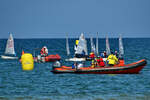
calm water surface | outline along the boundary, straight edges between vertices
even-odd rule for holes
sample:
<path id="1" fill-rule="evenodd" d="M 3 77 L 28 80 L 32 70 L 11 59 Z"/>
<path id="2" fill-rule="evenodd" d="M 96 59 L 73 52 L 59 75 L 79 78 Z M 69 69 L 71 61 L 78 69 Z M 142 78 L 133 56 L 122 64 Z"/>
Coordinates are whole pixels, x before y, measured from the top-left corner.
<path id="1" fill-rule="evenodd" d="M 8 100 L 6 99 L 15 100 L 54 100 L 111 100 L 149 100 L 150 96 L 150 68 L 149 64 L 150 60 L 150 38 L 144 39 L 141 38 L 137 39 L 123 39 L 125 51 L 125 59 L 126 63 L 131 63 L 138 60 L 143 59 L 147 59 L 148 63 L 146 67 L 139 74 L 131 75 L 97 75 L 93 74 L 87 75 L 88 74 L 83 75 L 71 74 L 54 74 L 50 72 L 52 63 L 43 63 L 39 64 L 35 63 L 34 70 L 32 71 L 24 71 L 21 69 L 21 65 L 18 61 L 14 60 L 11 61 L 7 60 L 0 60 L 0 100 Z M 40 48 L 45 45 L 49 48 L 49 54 L 59 54 L 63 59 L 66 58 L 65 39 L 15 39 L 15 49 L 18 56 L 20 56 L 22 48 L 26 52 L 33 53 L 35 48 Z M 110 45 L 113 50 L 118 50 L 118 39 L 110 39 Z M 0 39 L 0 56 L 4 53 L 6 43 L 6 39 Z M 99 49 L 101 53 L 105 48 L 105 39 L 99 39 Z M 73 51 L 75 39 L 69 39 L 70 45 L 71 54 L 73 57 Z M 39 53 L 37 50 L 35 54 Z M 69 65 L 69 64 L 70 63 L 63 63 Z"/>

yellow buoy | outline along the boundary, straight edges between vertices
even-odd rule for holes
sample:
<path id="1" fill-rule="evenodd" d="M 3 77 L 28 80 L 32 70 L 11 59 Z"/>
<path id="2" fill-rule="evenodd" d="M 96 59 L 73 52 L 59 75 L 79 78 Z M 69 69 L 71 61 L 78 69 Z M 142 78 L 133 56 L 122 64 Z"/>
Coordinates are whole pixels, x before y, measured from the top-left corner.
<path id="1" fill-rule="evenodd" d="M 79 41 L 80 40 L 76 40 L 76 45 L 78 45 Z"/>
<path id="2" fill-rule="evenodd" d="M 22 69 L 25 70 L 33 70 L 34 66 L 34 60 L 32 54 L 28 53 L 24 53 L 21 57 Z"/>

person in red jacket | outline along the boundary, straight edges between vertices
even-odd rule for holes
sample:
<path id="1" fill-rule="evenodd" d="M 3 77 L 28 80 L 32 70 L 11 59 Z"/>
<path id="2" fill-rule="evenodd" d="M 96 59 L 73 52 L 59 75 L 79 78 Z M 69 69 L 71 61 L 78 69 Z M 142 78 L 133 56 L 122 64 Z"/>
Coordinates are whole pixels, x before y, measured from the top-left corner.
<path id="1" fill-rule="evenodd" d="M 41 49 L 40 54 L 41 52 L 41 56 L 47 56 L 48 54 L 48 50 L 46 46 L 45 46 Z"/>
<path id="2" fill-rule="evenodd" d="M 89 57 L 92 59 L 96 58 L 95 57 L 95 56 L 94 52 L 91 52 Z"/>
<path id="3" fill-rule="evenodd" d="M 105 64 L 102 57 L 98 57 L 97 62 L 97 66 L 104 67 L 105 65 Z"/>

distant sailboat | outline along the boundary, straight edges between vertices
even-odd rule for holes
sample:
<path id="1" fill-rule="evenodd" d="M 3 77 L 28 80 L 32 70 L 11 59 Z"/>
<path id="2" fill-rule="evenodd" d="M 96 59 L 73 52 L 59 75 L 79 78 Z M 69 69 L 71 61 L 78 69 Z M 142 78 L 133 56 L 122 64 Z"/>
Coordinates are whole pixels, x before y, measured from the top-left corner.
<path id="1" fill-rule="evenodd" d="M 122 39 L 122 36 L 120 34 L 119 41 L 119 58 L 122 59 L 123 59 L 124 51 Z"/>
<path id="2" fill-rule="evenodd" d="M 92 36 L 90 39 L 91 45 L 91 53 L 92 51 L 95 55 L 96 51 L 95 47 Z"/>
<path id="3" fill-rule="evenodd" d="M 79 41 L 76 41 L 77 42 L 75 47 L 75 57 L 73 58 L 66 59 L 66 61 L 86 61 L 86 56 L 88 55 L 88 52 L 87 52 L 87 42 L 86 39 L 84 37 L 83 33 L 81 33 L 80 37 L 79 37 Z M 67 42 L 69 41 L 66 39 L 66 48 L 68 53 L 68 49 L 67 49 L 69 45 L 68 44 Z M 83 53 L 85 53 L 84 55 Z M 67 54 L 69 54 L 67 53 Z M 68 46 L 67 45 L 68 45 Z"/>
<path id="4" fill-rule="evenodd" d="M 69 44 L 68 39 L 68 35 L 67 33 L 66 40 L 66 48 L 67 54 L 69 57 L 70 53 Z"/>
<path id="5" fill-rule="evenodd" d="M 12 34 L 10 32 L 10 35 L 7 41 L 7 43 L 5 51 L 5 55 L 1 55 L 1 58 L 4 59 L 18 59 L 18 57 L 16 57 L 16 54 L 14 48 L 14 40 Z"/>
<path id="6" fill-rule="evenodd" d="M 98 44 L 99 46 L 98 41 L 98 32 L 97 32 L 96 45 L 96 54 L 99 55 Z"/>
<path id="7" fill-rule="evenodd" d="M 106 54 L 109 55 L 111 54 L 110 49 L 109 43 L 108 36 L 106 36 Z"/>
<path id="8" fill-rule="evenodd" d="M 85 38 L 84 37 L 83 33 L 81 33 L 81 36 L 79 38 L 79 42 L 76 49 L 75 54 L 82 54 L 84 50 L 86 56 L 87 54 L 88 56 L 87 47 L 87 42 Z"/>

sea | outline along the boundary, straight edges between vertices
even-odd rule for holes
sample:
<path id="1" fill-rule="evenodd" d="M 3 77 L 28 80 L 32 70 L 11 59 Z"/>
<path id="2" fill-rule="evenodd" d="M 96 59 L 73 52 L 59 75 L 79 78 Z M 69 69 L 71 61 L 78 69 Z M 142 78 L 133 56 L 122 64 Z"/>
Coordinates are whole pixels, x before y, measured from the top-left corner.
<path id="1" fill-rule="evenodd" d="M 53 63 L 34 63 L 34 69 L 31 71 L 26 71 L 22 70 L 22 64 L 17 60 L 4 60 L 0 59 L 0 100 L 150 100 L 150 64 L 149 66 L 150 58 L 150 38 L 123 38 L 124 54 L 125 63 L 128 64 L 143 59 L 147 59 L 147 65 L 141 71 L 139 74 L 125 74 L 121 75 L 111 74 L 54 74 L 51 72 Z M 65 62 L 64 59 L 68 58 L 66 51 L 66 42 L 65 38 L 63 39 L 56 39 L 14 39 L 15 49 L 16 54 L 19 58 L 23 49 L 27 53 L 31 53 L 34 57 L 40 53 L 40 48 L 46 45 L 50 54 L 58 54 L 62 57 L 61 63 L 64 65 L 72 65 L 72 62 Z M 110 38 L 109 40 L 110 46 L 112 51 L 118 50 L 118 38 Z M 7 39 L 0 39 L 0 55 L 4 55 Z M 99 53 L 105 51 L 105 38 L 99 38 Z M 69 41 L 69 45 L 71 54 L 70 57 L 73 57 L 74 53 L 74 49 L 75 39 L 71 38 Z M 87 39 L 88 47 L 88 53 L 90 53 L 90 39 Z M 94 41 L 95 43 L 95 38 Z"/>

